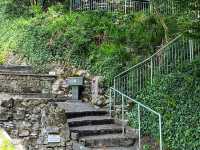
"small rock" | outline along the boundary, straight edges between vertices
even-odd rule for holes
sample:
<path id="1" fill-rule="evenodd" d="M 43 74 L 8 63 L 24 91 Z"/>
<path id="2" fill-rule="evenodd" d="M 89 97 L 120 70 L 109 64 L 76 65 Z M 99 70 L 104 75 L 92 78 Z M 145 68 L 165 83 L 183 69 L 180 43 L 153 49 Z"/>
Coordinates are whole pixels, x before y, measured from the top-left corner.
<path id="1" fill-rule="evenodd" d="M 11 117 L 12 119 L 12 114 L 9 112 L 4 112 L 0 113 L 0 121 L 8 121 Z"/>
<path id="2" fill-rule="evenodd" d="M 20 131 L 19 132 L 19 137 L 26 137 L 30 135 L 30 134 L 29 130 L 22 130 Z"/>
<path id="3" fill-rule="evenodd" d="M 98 100 L 97 99 L 96 105 L 98 106 L 102 106 L 103 102 L 104 101 Z"/>
<path id="4" fill-rule="evenodd" d="M 22 110 L 18 109 L 16 113 L 13 113 L 13 119 L 17 120 L 21 120 L 25 118 L 25 112 L 22 108 Z"/>
<path id="5" fill-rule="evenodd" d="M 9 108 L 13 108 L 14 106 L 14 99 L 10 99 L 10 100 L 3 101 L 1 104 L 2 107 Z"/>
<path id="6" fill-rule="evenodd" d="M 32 129 L 35 131 L 38 131 L 40 126 L 41 125 L 37 122 L 36 121 L 33 125 Z"/>
<path id="7" fill-rule="evenodd" d="M 32 114 L 30 119 L 33 121 L 36 121 L 36 123 L 39 119 L 40 118 L 39 115 Z"/>
<path id="8" fill-rule="evenodd" d="M 57 127 L 47 127 L 46 130 L 48 133 L 54 134 L 58 134 L 59 132 L 59 128 Z"/>
<path id="9" fill-rule="evenodd" d="M 79 134 L 77 133 L 72 132 L 71 135 L 71 139 L 73 140 L 77 140 L 79 136 Z"/>
<path id="10" fill-rule="evenodd" d="M 22 125 L 24 128 L 29 128 L 33 125 L 31 123 L 24 121 L 23 120 Z"/>

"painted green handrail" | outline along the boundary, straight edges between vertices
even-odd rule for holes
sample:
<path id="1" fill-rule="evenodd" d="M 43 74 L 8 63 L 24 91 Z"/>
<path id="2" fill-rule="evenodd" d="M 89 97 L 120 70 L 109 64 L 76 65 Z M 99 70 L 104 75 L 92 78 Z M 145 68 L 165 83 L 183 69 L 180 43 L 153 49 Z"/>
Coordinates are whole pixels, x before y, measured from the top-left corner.
<path id="1" fill-rule="evenodd" d="M 138 149 L 140 150 L 141 146 L 141 117 L 141 113 L 140 109 L 141 107 L 157 116 L 158 116 L 159 124 L 159 129 L 160 145 L 160 150 L 164 149 L 163 148 L 162 135 L 162 125 L 161 114 L 155 111 L 149 107 L 134 99 L 113 88 L 110 88 L 109 104 L 110 104 L 109 108 L 110 116 L 112 116 L 112 112 L 116 112 L 117 107 L 116 103 L 117 99 L 121 98 L 121 118 L 117 118 L 123 121 L 125 120 L 125 101 L 129 101 L 133 102 L 137 104 L 138 118 L 138 124 L 139 122 L 138 129 L 139 133 L 138 134 L 139 144 Z M 124 132 L 124 124 L 122 124 L 122 128 Z M 117 95 L 119 96 L 116 96 Z"/>
<path id="2" fill-rule="evenodd" d="M 159 126 L 160 146 L 160 150 L 164 149 L 163 148 L 162 137 L 162 126 L 161 117 L 160 113 L 155 111 L 147 106 L 138 101 L 134 99 L 139 91 L 146 87 L 149 82 L 152 83 L 155 75 L 162 74 L 168 74 L 174 71 L 177 66 L 183 64 L 187 62 L 191 62 L 196 57 L 200 56 L 200 39 L 193 39 L 185 36 L 181 34 L 160 49 L 150 57 L 146 59 L 140 63 L 117 75 L 114 79 L 114 88 L 110 88 L 110 116 L 113 112 L 117 112 L 119 106 L 121 110 L 120 118 L 117 119 L 125 120 L 124 116 L 125 106 L 125 98 L 137 104 L 138 106 L 139 138 L 139 148 L 140 150 L 141 135 L 140 130 L 141 132 L 140 109 L 142 107 L 158 116 L 159 118 Z"/>
<path id="3" fill-rule="evenodd" d="M 200 40 L 198 39 L 194 39 L 187 37 L 183 35 L 178 35 L 175 39 L 171 41 L 160 49 L 150 57 L 138 64 L 121 73 L 114 77 L 114 88 L 131 97 L 135 97 L 138 92 L 145 88 L 149 81 L 151 84 L 155 75 L 162 74 L 168 74 L 174 71 L 177 66 L 187 62 L 191 62 L 195 57 L 200 56 Z"/>

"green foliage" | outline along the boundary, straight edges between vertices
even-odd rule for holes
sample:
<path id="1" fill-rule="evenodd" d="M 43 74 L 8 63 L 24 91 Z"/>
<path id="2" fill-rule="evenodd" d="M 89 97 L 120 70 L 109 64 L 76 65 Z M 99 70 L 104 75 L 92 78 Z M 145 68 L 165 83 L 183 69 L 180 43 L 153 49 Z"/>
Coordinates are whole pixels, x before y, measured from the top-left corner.
<path id="1" fill-rule="evenodd" d="M 105 76 L 107 80 L 107 84 L 111 82 L 113 76 L 119 72 L 120 70 L 128 68 L 142 59 L 153 53 L 156 46 L 160 45 L 163 34 L 163 31 L 152 16 L 148 17 L 143 14 L 137 14 L 125 16 L 121 14 L 112 14 L 100 12 L 81 13 L 83 14 L 75 13 L 71 15 L 64 12 L 59 4 L 58 7 L 54 6 L 49 8 L 49 11 L 45 13 L 40 13 L 28 21 L 28 23 L 23 26 L 23 37 L 19 41 L 17 47 L 17 52 L 22 55 L 40 71 L 44 71 L 48 69 L 47 63 L 57 61 L 65 63 L 70 63 L 78 67 L 88 69 L 95 74 L 101 74 Z"/>
<path id="2" fill-rule="evenodd" d="M 63 1 L 54 1 L 48 2 L 48 10 L 44 12 L 42 5 L 31 5 L 30 3 L 23 1 L 16 1 L 8 0 L 6 5 L 7 11 L 3 13 L 0 17 L 10 17 L 9 21 L 0 24 L 2 27 L 1 31 L 6 32 L 7 38 L 2 37 L 2 45 L 0 48 L 4 51 L 11 50 L 21 55 L 40 72 L 44 72 L 48 71 L 49 64 L 52 62 L 70 63 L 77 67 L 90 70 L 92 73 L 105 76 L 109 85 L 114 75 L 137 63 L 155 52 L 156 47 L 161 45 L 164 34 L 163 28 L 154 16 L 137 13 L 126 15 L 118 13 L 93 12 L 73 13 L 70 15 L 65 10 L 65 5 L 62 5 Z M 172 26 L 171 34 L 172 38 L 177 32 L 177 19 L 166 18 L 167 24 Z M 13 7 L 18 7 L 22 2 L 24 10 L 16 10 L 16 15 L 14 15 L 15 9 L 10 9 Z M 12 26 L 12 30 L 8 30 L 6 23 Z"/>
<path id="3" fill-rule="evenodd" d="M 199 39 L 200 35 L 200 18 L 199 16 L 200 4 L 198 0 L 189 0 L 191 1 L 185 0 L 172 0 L 175 5 L 176 5 L 177 9 L 179 9 L 180 10 L 179 15 L 183 17 L 184 18 L 189 18 L 186 24 L 184 25 L 185 29 L 193 30 L 195 32 L 190 32 L 189 34 L 194 37 L 198 37 Z"/>
<path id="4" fill-rule="evenodd" d="M 182 149 L 187 150 L 198 150 L 200 146 L 199 139 L 199 121 L 200 115 L 199 111 L 200 101 L 200 58 L 196 58 L 198 59 L 190 64 L 185 64 L 177 69 L 177 73 L 174 73 L 160 77 L 158 77 L 154 80 L 153 84 L 148 86 L 145 90 L 138 94 L 137 99 L 138 100 L 155 110 L 161 113 L 163 125 L 162 129 L 163 133 L 163 137 L 165 145 L 165 148 L 172 150 L 178 150 Z M 158 128 L 158 118 L 142 109 L 142 127 L 146 133 L 152 134 L 159 139 Z M 131 124 L 134 125 L 134 122 Z"/>
<path id="5" fill-rule="evenodd" d="M 150 145 L 145 144 L 144 146 L 143 144 L 143 150 L 151 150 Z"/>
<path id="6" fill-rule="evenodd" d="M 0 149 L 3 150 L 15 150 L 14 146 L 9 140 L 3 133 L 2 129 L 0 129 Z"/>
<path id="7" fill-rule="evenodd" d="M 0 64 L 4 64 L 6 59 L 6 53 L 3 51 L 1 51 L 0 54 Z"/>
<path id="8" fill-rule="evenodd" d="M 5 14 L 3 15 L 7 15 L 9 17 L 19 17 L 24 16 L 22 17 L 29 16 L 30 14 L 30 8 L 31 4 L 29 0 L 5 0 L 7 1 L 6 4 Z M 4 0 L 0 0 L 2 1 Z"/>

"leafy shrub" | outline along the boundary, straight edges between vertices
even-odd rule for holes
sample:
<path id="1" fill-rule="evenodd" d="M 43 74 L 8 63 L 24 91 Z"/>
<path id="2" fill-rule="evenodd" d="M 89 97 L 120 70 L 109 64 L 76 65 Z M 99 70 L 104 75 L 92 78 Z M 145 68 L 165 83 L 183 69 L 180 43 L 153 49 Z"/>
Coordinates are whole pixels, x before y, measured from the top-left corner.
<path id="1" fill-rule="evenodd" d="M 9 17 L 14 17 L 29 16 L 30 14 L 30 7 L 31 5 L 29 0 L 5 0 L 7 1 L 4 15 L 7 15 Z"/>
<path id="2" fill-rule="evenodd" d="M 4 52 L 0 52 L 0 64 L 4 64 L 6 59 L 6 55 L 8 55 L 3 51 Z"/>
<path id="3" fill-rule="evenodd" d="M 42 11 L 42 9 L 39 5 L 31 7 L 27 2 L 22 5 L 29 11 L 19 13 L 22 14 L 18 16 L 11 15 L 11 18 L 8 24 L 14 25 L 14 30 L 10 31 L 7 37 L 8 41 L 3 38 L 3 49 L 13 50 L 24 57 L 28 62 L 34 66 L 38 72 L 47 72 L 49 64 L 52 62 L 60 62 L 64 64 L 69 63 L 77 67 L 90 70 L 94 74 L 105 76 L 108 85 L 110 83 L 114 75 L 137 63 L 153 53 L 157 47 L 162 43 L 163 33 L 162 26 L 156 21 L 155 16 L 148 16 L 142 13 L 137 13 L 126 15 L 118 13 L 93 12 L 73 13 L 70 15 L 65 10 L 65 6 L 57 2 L 49 8 L 47 12 Z M 16 1 L 13 5 L 17 5 L 24 2 Z M 8 27 L 3 23 L 4 31 Z M 10 15 L 9 11 L 2 16 Z M 12 5 L 11 0 L 9 0 L 8 4 Z M 49 2 L 49 6 L 55 3 Z M 10 38 L 13 35 L 18 38 Z"/>
<path id="4" fill-rule="evenodd" d="M 67 14 L 54 6 L 49 8 L 49 12 L 41 14 L 32 18 L 30 23 L 24 27 L 23 37 L 18 44 L 18 53 L 26 57 L 28 61 L 32 62 L 38 70 L 45 71 L 49 62 L 58 61 L 65 63 L 66 62 L 70 63 L 78 67 L 88 69 L 95 74 L 103 74 L 109 83 L 114 75 L 123 70 L 131 66 L 152 53 L 155 46 L 160 45 L 161 41 L 156 38 L 158 36 L 153 34 L 155 29 L 162 38 L 162 30 L 158 24 L 142 14 L 138 14 L 126 16 L 119 14 L 111 14 L 103 12 L 93 12 L 78 14 L 80 13 L 74 13 L 71 15 Z M 154 24 L 154 29 L 150 28 L 151 24 Z M 140 27 L 141 32 L 135 31 Z M 126 39 L 130 37 L 132 38 L 128 41 Z"/>
<path id="5" fill-rule="evenodd" d="M 9 140 L 3 133 L 2 129 L 0 129 L 0 149 L 3 150 L 15 150 L 14 146 Z"/>
<path id="6" fill-rule="evenodd" d="M 200 101 L 200 60 L 199 58 L 190 64 L 185 64 L 177 69 L 177 73 L 175 73 L 156 78 L 151 86 L 150 85 L 138 95 L 137 99 L 148 106 L 161 113 L 162 117 L 163 127 L 163 135 L 165 147 L 172 150 L 178 150 L 182 149 L 187 150 L 198 150 L 200 146 L 199 139 L 199 121 L 200 115 L 199 111 Z M 156 137 L 158 137 L 158 118 L 156 118 L 152 115 L 142 110 L 142 127 L 146 133 L 152 134 Z"/>

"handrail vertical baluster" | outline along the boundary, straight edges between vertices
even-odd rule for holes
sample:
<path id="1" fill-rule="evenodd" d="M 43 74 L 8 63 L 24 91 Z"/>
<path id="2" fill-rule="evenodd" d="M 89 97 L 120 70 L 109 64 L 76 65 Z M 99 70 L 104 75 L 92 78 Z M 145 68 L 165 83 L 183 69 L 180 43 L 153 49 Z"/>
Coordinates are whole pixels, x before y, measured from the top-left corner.
<path id="1" fill-rule="evenodd" d="M 163 148 L 162 141 L 162 124 L 161 115 L 159 115 L 159 126 L 160 140 L 160 150 L 164 149 Z"/>
<path id="2" fill-rule="evenodd" d="M 151 58 L 151 65 L 150 63 L 151 67 L 151 76 L 150 81 L 151 79 L 151 85 L 153 82 L 153 58 Z"/>
<path id="3" fill-rule="evenodd" d="M 125 130 L 124 121 L 125 121 L 124 116 L 124 96 L 122 94 L 122 134 L 124 135 L 125 134 Z"/>
<path id="4" fill-rule="evenodd" d="M 110 89 L 109 104 L 109 112 L 111 118 L 112 116 L 112 90 Z M 115 93 L 115 92 L 114 91 L 114 93 Z"/>
<path id="5" fill-rule="evenodd" d="M 141 122 L 140 113 L 140 104 L 138 104 L 138 131 L 139 143 L 138 142 L 139 145 L 138 146 L 139 150 L 140 150 L 141 146 L 141 124 L 140 120 Z"/>

